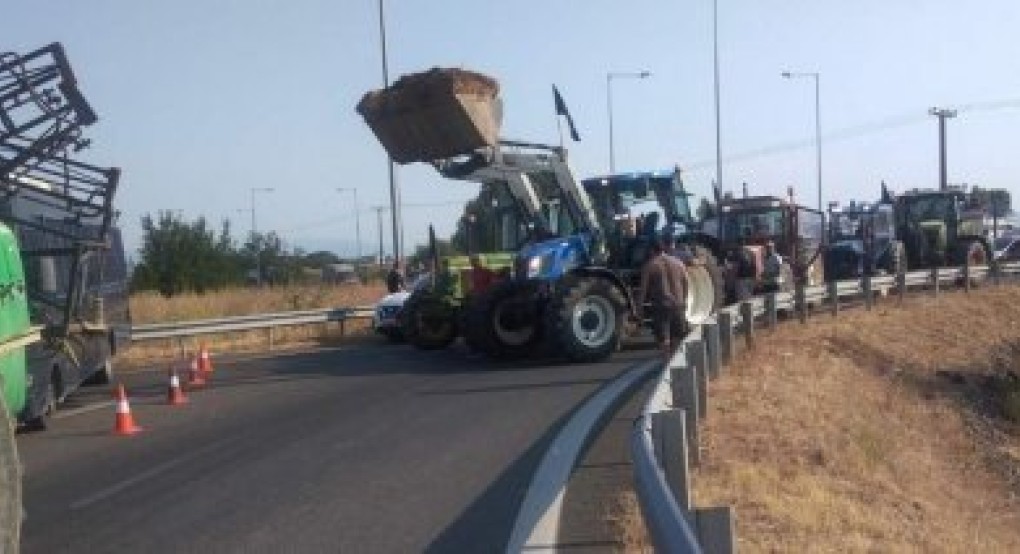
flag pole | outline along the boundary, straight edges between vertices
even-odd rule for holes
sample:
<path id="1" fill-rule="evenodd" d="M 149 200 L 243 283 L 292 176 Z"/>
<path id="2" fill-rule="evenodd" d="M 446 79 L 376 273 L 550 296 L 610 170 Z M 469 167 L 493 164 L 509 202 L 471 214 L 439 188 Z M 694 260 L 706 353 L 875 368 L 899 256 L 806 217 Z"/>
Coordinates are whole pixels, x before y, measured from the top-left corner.
<path id="1" fill-rule="evenodd" d="M 556 117 L 557 128 L 559 139 L 559 144 L 561 151 L 564 147 L 564 141 L 563 137 L 561 116 L 558 113 Z"/>

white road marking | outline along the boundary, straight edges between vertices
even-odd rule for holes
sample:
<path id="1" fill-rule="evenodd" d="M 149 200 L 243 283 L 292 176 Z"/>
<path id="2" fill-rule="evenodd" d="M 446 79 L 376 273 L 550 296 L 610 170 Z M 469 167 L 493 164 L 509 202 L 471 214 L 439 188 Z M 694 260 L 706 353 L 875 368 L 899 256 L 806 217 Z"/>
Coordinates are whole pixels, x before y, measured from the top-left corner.
<path id="1" fill-rule="evenodd" d="M 63 410 L 63 409 L 57 411 L 52 417 L 52 419 L 61 419 L 75 416 L 105 408 L 110 407 L 114 405 L 114 401 L 105 401 L 89 404 L 76 408 Z"/>
<path id="2" fill-rule="evenodd" d="M 532 479 L 514 525 L 506 552 L 515 554 L 522 551 L 537 552 L 555 552 L 556 548 L 564 494 L 573 469 L 583 448 L 601 416 L 608 410 L 634 385 L 662 365 L 656 360 L 650 360 L 638 365 L 615 380 L 592 397 L 577 411 L 560 431 L 547 450 Z"/>
<path id="3" fill-rule="evenodd" d="M 232 437 L 211 444 L 189 453 L 154 466 L 148 470 L 103 489 L 94 494 L 71 503 L 69 506 L 71 510 L 79 510 L 90 506 L 115 495 L 137 484 L 173 469 L 175 467 L 234 441 L 238 440 L 238 437 Z"/>

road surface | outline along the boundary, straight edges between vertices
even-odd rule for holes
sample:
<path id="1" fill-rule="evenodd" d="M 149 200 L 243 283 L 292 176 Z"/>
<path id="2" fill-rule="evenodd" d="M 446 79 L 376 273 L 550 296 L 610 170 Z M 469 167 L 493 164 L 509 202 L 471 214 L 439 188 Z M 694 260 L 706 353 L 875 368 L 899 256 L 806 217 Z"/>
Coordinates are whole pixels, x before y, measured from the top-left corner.
<path id="1" fill-rule="evenodd" d="M 606 364 L 562 365 L 539 362 L 508 364 L 469 359 L 464 350 L 421 352 L 406 346 L 369 345 L 218 363 L 211 385 L 189 395 L 190 405 L 180 408 L 164 407 L 165 375 L 157 370 L 126 376 L 135 419 L 146 431 L 130 438 L 112 436 L 113 407 L 93 403 L 107 400 L 107 388 L 86 389 L 73 400 L 82 409 L 65 411 L 44 433 L 21 435 L 18 441 L 25 464 L 26 520 L 22 550 L 27 554 L 65 552 L 498 552 L 504 548 L 529 480 L 549 441 L 568 414 L 601 386 L 650 354 L 646 351 L 623 352 Z"/>

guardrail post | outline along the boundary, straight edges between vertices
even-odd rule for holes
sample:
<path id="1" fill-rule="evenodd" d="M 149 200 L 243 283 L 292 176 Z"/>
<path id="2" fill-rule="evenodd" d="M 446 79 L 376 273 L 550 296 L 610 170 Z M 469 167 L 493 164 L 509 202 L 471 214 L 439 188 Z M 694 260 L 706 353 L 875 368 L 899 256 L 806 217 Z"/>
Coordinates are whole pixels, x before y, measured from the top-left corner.
<path id="1" fill-rule="evenodd" d="M 972 287 L 971 280 L 971 265 L 970 258 L 971 257 L 967 256 L 964 261 L 963 270 L 963 284 L 965 292 L 969 293 Z"/>
<path id="2" fill-rule="evenodd" d="M 710 378 L 714 379 L 718 378 L 721 372 L 720 331 L 718 322 L 712 322 L 707 324 L 702 325 L 702 331 L 705 339 L 708 363 L 708 373 Z"/>
<path id="3" fill-rule="evenodd" d="M 745 301 L 740 304 L 741 322 L 747 348 L 751 350 L 754 346 L 754 321 L 753 306 L 750 301 Z"/>
<path id="4" fill-rule="evenodd" d="M 687 417 L 684 409 L 671 409 L 652 414 L 651 423 L 651 428 L 656 458 L 662 467 L 668 485 L 682 511 L 690 520 L 691 506 L 689 471 L 689 455 L 688 434 L 686 428 Z"/>
<path id="5" fill-rule="evenodd" d="M 794 295 L 794 305 L 797 312 L 800 323 L 806 323 L 807 315 L 807 305 L 805 291 L 805 283 L 800 278 L 795 286 Z"/>
<path id="6" fill-rule="evenodd" d="M 989 273 L 993 285 L 998 286 L 1000 283 L 1000 268 L 998 260 L 993 259 L 989 263 Z"/>
<path id="7" fill-rule="evenodd" d="M 733 507 L 720 507 L 704 508 L 695 510 L 694 516 L 697 536 L 703 552 L 714 554 L 731 554 L 736 552 L 736 543 L 734 529 L 735 518 Z"/>
<path id="8" fill-rule="evenodd" d="M 871 276 L 866 274 L 862 277 L 862 288 L 864 296 L 865 302 L 865 306 L 867 310 L 871 310 L 873 306 L 874 300 L 872 287 Z"/>
<path id="9" fill-rule="evenodd" d="M 268 350 L 272 350 L 274 346 L 275 332 L 275 327 L 271 326 L 267 328 L 268 332 Z"/>
<path id="10" fill-rule="evenodd" d="M 717 317 L 719 334 L 720 356 L 722 367 L 726 366 L 731 362 L 733 353 L 733 328 L 732 315 L 728 312 L 724 311 L 719 313 Z"/>
<path id="11" fill-rule="evenodd" d="M 674 364 L 670 366 L 671 386 L 674 407 L 683 411 L 685 415 L 685 427 L 691 464 L 697 466 L 700 462 L 697 433 L 698 403 L 697 380 L 695 372 L 689 364 Z"/>
<path id="12" fill-rule="evenodd" d="M 839 310 L 838 281 L 829 281 L 827 284 L 827 292 L 831 315 L 835 318 L 838 314 Z"/>
<path id="13" fill-rule="evenodd" d="M 939 294 L 940 285 L 939 278 L 939 271 L 937 263 L 931 269 L 931 277 L 933 284 L 933 293 L 936 298 Z"/>
<path id="14" fill-rule="evenodd" d="M 905 271 L 901 269 L 896 276 L 896 283 L 898 299 L 898 304 L 902 305 L 905 296 L 906 286 L 906 275 Z"/>
<path id="15" fill-rule="evenodd" d="M 707 357 L 705 340 L 690 340 L 685 343 L 688 365 L 691 371 L 695 373 L 697 392 L 697 415 L 699 420 L 704 419 L 707 415 L 708 394 L 707 393 Z"/>
<path id="16" fill-rule="evenodd" d="M 776 293 L 769 293 L 765 295 L 764 302 L 765 311 L 764 326 L 772 331 L 777 324 L 778 316 Z"/>

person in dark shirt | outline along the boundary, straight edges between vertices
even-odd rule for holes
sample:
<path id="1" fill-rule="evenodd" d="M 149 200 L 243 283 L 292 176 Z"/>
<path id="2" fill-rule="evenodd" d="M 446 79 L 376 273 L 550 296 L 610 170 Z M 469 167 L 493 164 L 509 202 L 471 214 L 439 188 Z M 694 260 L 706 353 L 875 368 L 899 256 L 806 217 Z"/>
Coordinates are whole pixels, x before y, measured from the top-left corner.
<path id="1" fill-rule="evenodd" d="M 493 271 L 483 265 L 478 255 L 472 255 L 470 258 L 471 272 L 470 270 L 471 290 L 472 295 L 479 295 L 486 291 L 497 279 L 497 274 Z"/>
<path id="2" fill-rule="evenodd" d="M 651 245 L 649 258 L 642 268 L 640 289 L 637 304 L 640 315 L 643 311 L 646 299 L 649 303 L 648 316 L 651 321 L 652 331 L 661 350 L 665 363 L 668 363 L 673 354 L 673 335 L 679 335 L 684 326 L 684 318 L 687 278 L 685 265 L 680 260 L 666 254 L 666 246 L 662 240 L 655 240 Z"/>
<path id="3" fill-rule="evenodd" d="M 396 260 L 387 275 L 386 279 L 387 289 L 390 294 L 405 290 L 405 280 L 403 275 L 401 262 Z"/>

